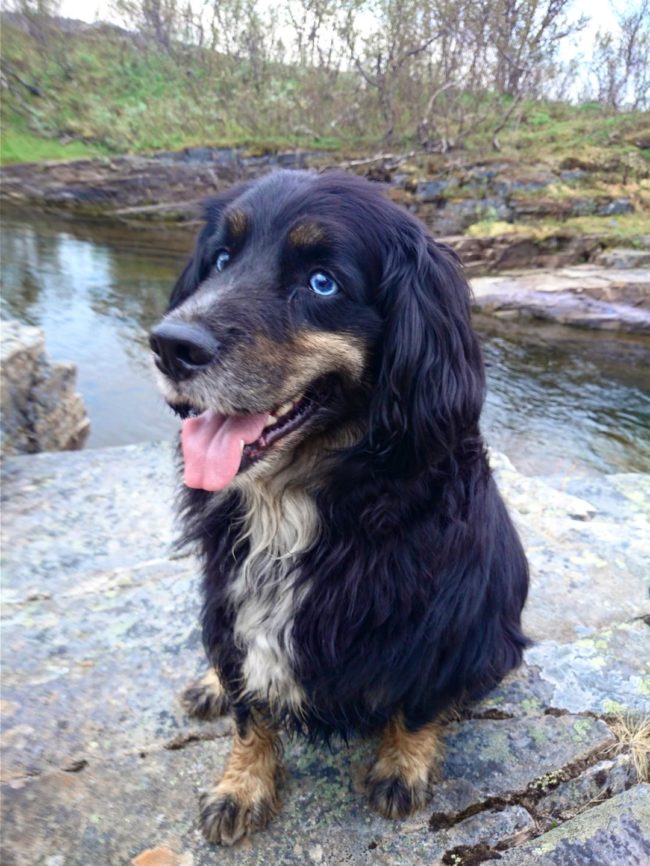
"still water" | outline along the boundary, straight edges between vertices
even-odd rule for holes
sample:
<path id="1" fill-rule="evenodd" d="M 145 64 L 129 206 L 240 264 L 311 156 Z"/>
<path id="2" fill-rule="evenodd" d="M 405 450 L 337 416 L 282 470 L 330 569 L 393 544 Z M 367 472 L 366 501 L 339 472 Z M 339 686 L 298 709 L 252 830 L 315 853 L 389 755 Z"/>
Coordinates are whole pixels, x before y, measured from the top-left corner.
<path id="1" fill-rule="evenodd" d="M 88 448 L 173 437 L 179 423 L 158 397 L 152 377 L 145 333 L 163 311 L 172 283 L 192 244 L 191 235 L 78 222 L 9 212 L 4 215 L 2 237 L 2 318 L 14 318 L 44 328 L 50 359 L 74 361 L 78 369 L 78 388 L 85 401 L 92 425 Z M 648 380 L 650 342 L 539 324 L 498 323 L 488 318 L 477 319 L 488 367 L 489 393 L 482 424 L 489 445 L 506 453 L 520 470 L 529 473 L 650 471 L 650 388 Z"/>

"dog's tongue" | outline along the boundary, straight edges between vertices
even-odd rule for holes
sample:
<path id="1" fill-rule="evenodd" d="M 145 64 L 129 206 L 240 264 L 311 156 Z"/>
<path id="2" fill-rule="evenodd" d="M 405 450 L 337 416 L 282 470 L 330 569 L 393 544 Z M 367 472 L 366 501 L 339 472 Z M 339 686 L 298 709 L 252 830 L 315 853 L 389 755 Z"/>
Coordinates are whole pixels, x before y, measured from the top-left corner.
<path id="1" fill-rule="evenodd" d="M 181 438 L 185 467 L 184 480 L 187 487 L 213 491 L 223 490 L 233 479 L 240 468 L 242 452 L 242 441 L 247 444 L 254 442 L 261 434 L 269 413 L 233 416 L 224 416 L 209 410 L 196 417 L 183 420 Z"/>

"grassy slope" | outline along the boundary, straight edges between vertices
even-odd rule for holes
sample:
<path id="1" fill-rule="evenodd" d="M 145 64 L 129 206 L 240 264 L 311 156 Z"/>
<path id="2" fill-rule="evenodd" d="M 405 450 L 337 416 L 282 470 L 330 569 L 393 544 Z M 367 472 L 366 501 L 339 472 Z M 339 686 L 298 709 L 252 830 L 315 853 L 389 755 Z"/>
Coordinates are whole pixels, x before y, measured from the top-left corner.
<path id="1" fill-rule="evenodd" d="M 66 33 L 52 29 L 41 43 L 4 20 L 2 54 L 24 79 L 39 86 L 42 96 L 32 96 L 13 81 L 12 92 L 5 93 L 2 103 L 2 161 L 11 162 L 113 152 L 141 152 L 198 145 L 258 145 L 281 147 L 301 146 L 363 152 L 381 149 L 381 131 L 365 123 L 363 136 L 353 126 L 326 129 L 320 138 L 317 130 L 300 127 L 296 120 L 316 96 L 322 103 L 323 127 L 326 123 L 327 83 L 314 72 L 293 72 L 286 67 L 267 70 L 264 90 L 255 90 L 246 67 L 218 55 L 175 59 L 109 27 Z M 601 159 L 604 150 L 615 156 L 637 149 L 636 134 L 645 125 L 646 139 L 650 139 L 650 119 L 635 115 L 604 116 L 599 107 L 534 104 L 525 105 L 522 123 L 501 133 L 502 155 L 529 161 L 574 153 L 579 141 L 581 154 Z M 470 153 L 492 157 L 489 138 L 484 133 L 463 142 Z M 337 81 L 337 98 L 345 101 L 347 81 L 341 75 Z M 397 142 L 396 150 L 413 147 L 410 141 Z"/>
<path id="2" fill-rule="evenodd" d="M 0 162 L 4 164 L 58 160 L 75 159 L 100 155 L 107 151 L 100 145 L 89 145 L 81 141 L 71 140 L 60 141 L 55 138 L 44 138 L 27 129 L 24 119 L 14 112 L 4 111 L 2 115 L 2 134 L 0 138 Z"/>
<path id="3" fill-rule="evenodd" d="M 304 127 L 294 134 L 297 106 L 309 104 L 309 98 L 327 101 L 327 91 L 314 71 L 298 73 L 281 66 L 267 73 L 268 82 L 262 92 L 251 87 L 249 70 L 219 56 L 179 60 L 108 28 L 65 33 L 51 31 L 44 44 L 4 21 L 2 53 L 21 77 L 40 88 L 41 96 L 33 96 L 14 82 L 2 100 L 0 158 L 3 163 L 66 159 L 126 152 L 136 153 L 198 145 L 247 146 L 256 150 L 298 147 L 328 149 L 347 156 L 381 152 L 381 130 L 365 123 L 363 136 L 352 126 L 330 129 L 323 115 L 326 137 Z M 501 152 L 493 151 L 489 134 L 478 134 L 464 141 L 464 150 L 441 156 L 421 154 L 415 159 L 417 176 L 474 161 L 510 161 L 514 172 L 530 173 L 539 164 L 568 167 L 573 162 L 590 173 L 578 183 L 580 195 L 610 194 L 631 197 L 637 213 L 616 219 L 592 217 L 569 220 L 576 231 L 621 232 L 621 240 L 650 234 L 650 180 L 650 116 L 638 114 L 606 115 L 598 105 L 524 104 L 519 123 L 500 133 Z M 495 219 L 473 226 L 473 233 L 488 234 L 500 231 L 518 231 L 518 226 L 498 224 Z M 542 194 L 556 199 L 577 194 L 575 184 L 547 188 Z M 397 152 L 413 149 L 414 143 L 403 139 L 392 147 Z M 552 220 L 537 220 L 542 235 L 556 226 Z M 337 98 L 345 100 L 346 80 L 339 78 Z M 449 190 L 454 198 L 463 191 Z"/>
<path id="4" fill-rule="evenodd" d="M 48 36 L 48 50 L 7 22 L 3 28 L 3 54 L 24 79 L 37 86 L 43 95 L 35 98 L 13 82 L 13 93 L 5 94 L 1 113 L 3 131 L 1 155 L 2 163 L 79 156 L 79 145 L 85 145 L 84 153 L 134 153 L 207 144 L 229 146 L 262 144 L 277 147 L 307 146 L 336 149 L 343 143 L 337 136 L 319 139 L 307 134 L 287 135 L 279 116 L 274 128 L 254 130 L 254 119 L 244 127 L 231 107 L 247 71 L 218 56 L 213 56 L 211 69 L 205 64 L 184 64 L 165 54 L 114 32 L 111 28 L 81 32 L 73 35 L 54 32 Z M 270 104 L 281 95 L 271 92 L 268 101 L 269 117 L 279 114 Z M 61 140 L 79 144 L 61 144 Z"/>

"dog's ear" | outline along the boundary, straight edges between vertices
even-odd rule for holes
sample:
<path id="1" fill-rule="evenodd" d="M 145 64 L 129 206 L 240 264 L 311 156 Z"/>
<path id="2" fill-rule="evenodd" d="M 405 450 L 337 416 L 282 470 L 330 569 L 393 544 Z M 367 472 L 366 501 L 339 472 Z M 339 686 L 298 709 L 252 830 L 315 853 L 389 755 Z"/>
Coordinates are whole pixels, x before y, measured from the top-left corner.
<path id="1" fill-rule="evenodd" d="M 167 312 L 178 306 L 192 294 L 207 276 L 212 265 L 209 256 L 209 240 L 215 230 L 226 207 L 242 195 L 250 187 L 250 183 L 241 183 L 206 201 L 203 208 L 203 215 L 204 225 L 197 238 L 193 254 L 185 266 L 172 291 Z"/>
<path id="2" fill-rule="evenodd" d="M 478 341 L 470 321 L 470 291 L 459 262 L 452 250 L 434 241 L 419 224 L 409 219 L 394 235 L 395 241 L 386 254 L 378 301 L 385 322 L 384 337 L 378 360 L 378 383 L 371 406 L 369 444 L 376 458 L 396 472 L 417 472 L 421 467 L 434 465 L 462 449 L 479 446 L 478 423 L 485 390 L 484 366 Z"/>

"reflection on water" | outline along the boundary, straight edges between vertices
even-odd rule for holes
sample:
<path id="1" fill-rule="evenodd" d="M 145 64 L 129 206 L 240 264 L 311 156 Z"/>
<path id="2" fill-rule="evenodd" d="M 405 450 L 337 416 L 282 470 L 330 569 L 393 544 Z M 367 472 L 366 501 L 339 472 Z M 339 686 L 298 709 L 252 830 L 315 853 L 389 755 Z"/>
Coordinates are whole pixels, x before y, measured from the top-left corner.
<path id="1" fill-rule="evenodd" d="M 192 243 L 187 235 L 143 231 L 11 214 L 4 221 L 2 237 L 2 315 L 44 327 L 49 355 L 54 360 L 72 360 L 78 367 L 78 387 L 84 398 L 93 425 L 88 447 L 121 444 L 169 437 L 179 426 L 160 399 L 153 384 L 145 334 L 163 310 L 174 279 Z M 648 369 L 650 358 L 649 342 L 550 326 L 498 323 L 486 317 L 477 320 L 488 365 L 489 393 L 483 425 L 489 444 L 509 455 L 517 467 L 534 475 L 573 471 L 647 471 L 650 466 Z"/>

